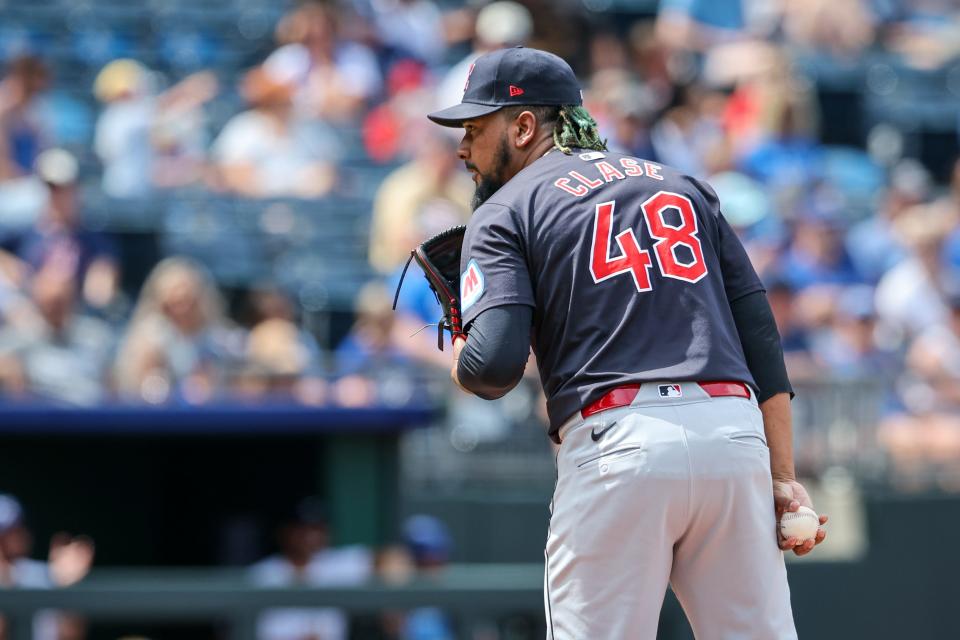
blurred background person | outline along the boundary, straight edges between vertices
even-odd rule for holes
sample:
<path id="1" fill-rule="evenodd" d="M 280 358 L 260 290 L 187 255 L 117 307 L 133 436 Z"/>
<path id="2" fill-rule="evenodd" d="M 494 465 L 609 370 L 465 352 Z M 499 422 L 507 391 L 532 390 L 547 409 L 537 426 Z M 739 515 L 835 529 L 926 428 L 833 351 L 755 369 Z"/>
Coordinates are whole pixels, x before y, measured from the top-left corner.
<path id="1" fill-rule="evenodd" d="M 222 300 L 215 286 L 204 271 L 189 261 L 181 258 L 168 258 L 158 264 L 146 280 L 119 350 L 114 369 L 119 397 L 159 404 L 174 400 L 194 404 L 209 402 L 219 392 L 224 369 L 237 360 L 242 347 L 242 337 L 225 320 Z"/>
<path id="2" fill-rule="evenodd" d="M 105 402 L 109 396 L 109 364 L 113 354 L 114 342 L 112 328 L 101 320 L 77 312 L 77 286 L 72 273 L 63 271 L 52 265 L 44 268 L 31 278 L 29 288 L 38 319 L 26 327 L 8 327 L 0 330 L 0 356 L 5 364 L 0 371 L 0 379 L 8 393 L 25 399 L 77 406 L 94 407 Z"/>
<path id="3" fill-rule="evenodd" d="M 332 548 L 325 506 L 316 497 L 301 499 L 277 531 L 278 553 L 263 559 L 249 568 L 249 579 L 256 585 L 269 587 L 306 586 L 355 586 L 365 583 L 372 575 L 372 553 L 360 546 Z M 268 610 L 259 617 L 257 636 L 260 640 L 346 640 L 349 636 L 350 623 L 346 613 L 336 608 L 288 608 Z"/>
<path id="4" fill-rule="evenodd" d="M 498 0 L 483 7 L 476 15 L 471 52 L 447 71 L 437 87 L 435 104 L 456 104 L 461 100 L 472 64 L 479 57 L 485 53 L 502 48 L 526 44 L 533 34 L 533 20 L 529 10 L 522 4 L 508 0 Z"/>
<path id="5" fill-rule="evenodd" d="M 286 293 L 270 283 L 258 284 L 248 295 L 246 320 L 249 330 L 246 334 L 242 368 L 232 373 L 231 389 L 245 400 L 255 402 L 297 402 L 309 405 L 322 405 L 327 399 L 327 385 L 323 372 L 325 354 L 320 349 L 314 337 L 298 325 L 294 305 Z"/>
<path id="6" fill-rule="evenodd" d="M 590 105 L 591 113 L 596 115 L 601 134 L 606 139 L 609 149 L 657 162 L 657 154 L 652 142 L 650 129 L 657 111 L 662 107 L 658 96 L 646 85 L 637 81 L 629 71 L 621 68 L 598 71 L 593 77 L 590 92 L 598 102 Z"/>
<path id="7" fill-rule="evenodd" d="M 941 322 L 930 326 L 923 330 L 911 345 L 907 356 L 908 372 L 922 388 L 908 393 L 921 397 L 931 410 L 941 413 L 960 416 L 960 282 L 955 281 L 950 284 L 945 296 L 945 302 L 948 309 L 947 317 Z"/>
<path id="8" fill-rule="evenodd" d="M 856 223 L 846 235 L 846 248 L 858 270 L 874 283 L 906 257 L 908 253 L 903 240 L 896 231 L 897 220 L 913 207 L 924 203 L 930 198 L 933 190 L 933 179 L 928 170 L 916 159 L 905 159 L 898 162 L 889 172 L 889 181 L 880 200 L 876 213 Z"/>
<path id="9" fill-rule="evenodd" d="M 0 494 L 0 583 L 4 586 L 29 586 L 37 588 L 64 587 L 77 583 L 89 573 L 94 557 L 94 543 L 87 537 L 73 537 L 64 533 L 58 533 L 51 539 L 47 562 L 32 559 L 33 537 L 27 525 L 23 508 L 18 500 L 10 494 Z"/>
<path id="10" fill-rule="evenodd" d="M 271 318 L 258 323 L 247 335 L 243 367 L 235 376 L 233 387 L 245 400 L 256 402 L 298 402 L 306 404 L 321 404 L 325 399 L 325 381 L 321 374 L 315 343 L 304 341 L 298 327 L 287 319 Z"/>
<path id="11" fill-rule="evenodd" d="M 923 329 L 910 346 L 906 358 L 907 368 L 898 382 L 898 391 L 902 402 L 901 409 L 886 418 L 879 428 L 878 437 L 889 453 L 896 470 L 903 478 L 931 477 L 941 473 L 946 473 L 946 486 L 952 489 L 960 478 L 960 281 L 953 281 L 944 299 L 948 311 L 944 319 Z"/>
<path id="12" fill-rule="evenodd" d="M 839 58 L 853 58 L 872 44 L 876 35 L 877 17 L 873 9 L 877 5 L 866 0 L 842 0 L 838 2 L 828 2 L 824 0 L 815 0 L 811 2 L 799 3 L 782 3 L 783 25 L 786 37 L 793 43 L 810 51 L 821 51 Z"/>
<path id="13" fill-rule="evenodd" d="M 228 122 L 214 143 L 213 156 L 219 170 L 219 178 L 226 190 L 246 197 L 276 197 L 281 196 L 320 197 L 332 189 L 336 174 L 335 163 L 340 151 L 336 138 L 322 121 L 303 119 L 294 109 L 295 85 L 264 65 L 247 72 L 241 90 L 251 109 L 235 116 Z"/>
<path id="14" fill-rule="evenodd" d="M 654 154 L 659 161 L 695 176 L 706 176 L 710 171 L 706 161 L 711 151 L 725 142 L 721 113 L 717 113 L 718 104 L 713 95 L 699 86 L 693 84 L 678 88 L 672 102 L 652 125 L 650 133 L 650 143 Z"/>
<path id="15" fill-rule="evenodd" d="M 429 132 L 425 129 L 423 135 L 416 137 L 412 160 L 396 169 L 384 179 L 374 198 L 370 235 L 369 257 L 371 265 L 381 274 L 389 275 L 405 263 L 411 249 L 426 237 L 421 234 L 427 229 L 441 229 L 466 223 L 470 216 L 469 203 L 474 186 L 455 154 L 457 139 L 443 132 Z"/>
<path id="16" fill-rule="evenodd" d="M 443 62 L 446 45 L 442 11 L 435 3 L 427 0 L 367 0 L 368 10 L 371 14 L 372 22 L 382 46 L 388 50 L 388 57 L 395 59 L 411 57 L 433 67 Z"/>
<path id="17" fill-rule="evenodd" d="M 947 237 L 958 224 L 958 212 L 943 203 L 915 206 L 898 217 L 894 226 L 897 236 L 907 249 L 907 256 L 882 276 L 877 286 L 876 303 L 878 313 L 886 328 L 902 339 L 908 339 L 919 334 L 926 328 L 944 323 L 948 315 L 942 292 L 947 278 L 943 252 Z"/>
<path id="18" fill-rule="evenodd" d="M 38 155 L 36 166 L 37 175 L 46 186 L 47 200 L 44 212 L 32 227 L 23 232 L 10 235 L 3 243 L 4 249 L 22 262 L 15 278 L 26 281 L 30 274 L 49 269 L 64 273 L 76 284 L 79 300 L 90 308 L 101 310 L 116 300 L 119 290 L 120 266 L 115 245 L 105 234 L 85 228 L 82 222 L 78 180 L 79 167 L 75 156 L 64 149 L 51 148 Z"/>
<path id="19" fill-rule="evenodd" d="M 206 123 L 202 106 L 216 96 L 219 87 L 212 73 L 195 73 L 162 92 L 156 92 L 154 75 L 144 65 L 132 59 L 118 59 L 107 64 L 96 77 L 93 90 L 97 98 L 104 106 L 97 120 L 93 147 L 103 166 L 102 187 L 107 195 L 118 198 L 134 198 L 147 196 L 154 188 L 180 186 L 198 181 L 203 174 L 207 144 Z"/>
<path id="20" fill-rule="evenodd" d="M 350 15 L 331 4 L 315 0 L 308 0 L 290 12 L 278 23 L 275 34 L 279 47 L 265 61 L 263 66 L 267 73 L 281 82 L 294 84 L 298 109 L 304 117 L 338 122 L 356 120 L 382 89 L 382 77 L 376 57 L 368 47 L 345 34 L 344 20 Z"/>
<path id="21" fill-rule="evenodd" d="M 50 85 L 50 73 L 48 67 L 40 58 L 30 55 L 23 55 L 14 58 L 7 63 L 6 73 L 0 85 L 0 182 L 32 174 L 38 156 L 51 142 L 50 124 L 44 120 L 38 106 L 38 98 Z"/>
<path id="22" fill-rule="evenodd" d="M 405 518 L 402 527 L 403 543 L 389 549 L 381 568 L 381 578 L 389 584 L 402 584 L 412 579 L 429 580 L 440 577 L 449 563 L 452 550 L 452 538 L 446 525 L 438 518 L 425 514 L 416 514 Z M 424 607 L 405 612 L 393 611 L 385 613 L 380 620 L 384 634 L 388 640 L 453 640 L 458 637 L 477 637 L 472 630 L 465 630 L 458 636 L 449 617 L 439 607 Z"/>
<path id="23" fill-rule="evenodd" d="M 834 308 L 824 329 L 815 333 L 811 346 L 812 356 L 832 380 L 860 380 L 872 378 L 887 384 L 891 383 L 899 371 L 899 354 L 879 342 L 874 288 L 867 285 L 857 285 L 836 290 Z"/>
<path id="24" fill-rule="evenodd" d="M 370 159 L 377 163 L 386 164 L 417 156 L 420 149 L 420 140 L 434 133 L 421 122 L 423 110 L 431 108 L 433 98 L 432 81 L 429 70 L 420 62 L 410 59 L 402 59 L 391 64 L 386 80 L 386 100 L 370 110 L 364 117 L 362 126 L 363 150 Z M 411 131 L 416 131 L 417 135 L 411 135 Z"/>
<path id="25" fill-rule="evenodd" d="M 418 575 L 422 580 L 440 577 L 449 563 L 452 551 L 452 540 L 449 530 L 443 522 L 434 516 L 420 514 L 410 516 L 404 521 L 403 528 L 404 541 L 411 556 Z M 424 607 L 408 612 L 402 626 L 401 640 L 453 640 L 457 635 L 448 616 L 439 607 Z"/>
<path id="26" fill-rule="evenodd" d="M 407 352 L 397 346 L 394 341 L 395 324 L 396 320 L 391 305 L 390 293 L 380 282 L 372 282 L 362 289 L 355 304 L 355 321 L 350 331 L 337 347 L 334 353 L 334 372 L 337 378 L 333 386 L 333 398 L 339 405 L 356 407 L 383 404 L 398 406 L 405 404 L 413 398 L 417 374 L 415 363 Z"/>
<path id="27" fill-rule="evenodd" d="M 380 282 L 374 282 L 365 286 L 358 296 L 355 309 L 356 319 L 349 333 L 339 344 L 335 353 L 335 370 L 339 376 L 359 374 L 372 375 L 387 368 L 409 365 L 409 358 L 392 343 L 394 316 L 391 306 L 390 293 Z"/>
<path id="28" fill-rule="evenodd" d="M 94 546 L 92 540 L 84 536 L 73 537 L 65 533 L 58 533 L 51 539 L 47 562 L 32 559 L 33 538 L 26 524 L 24 511 L 19 501 L 11 494 L 0 494 L 0 592 L 6 588 L 17 587 L 44 589 L 70 586 L 82 580 L 89 573 L 94 557 Z M 86 637 L 86 622 L 78 616 L 53 612 L 42 612 L 34 618 L 33 632 L 35 640 L 81 640 Z M 2 618 L 0 620 L 0 635 L 4 631 Z"/>
<path id="29" fill-rule="evenodd" d="M 846 227 L 841 211 L 832 203 L 810 199 L 799 211 L 793 222 L 792 236 L 777 266 L 778 272 L 791 281 L 792 286 L 799 290 L 815 287 L 856 284 L 863 281 L 845 248 L 843 240 Z"/>

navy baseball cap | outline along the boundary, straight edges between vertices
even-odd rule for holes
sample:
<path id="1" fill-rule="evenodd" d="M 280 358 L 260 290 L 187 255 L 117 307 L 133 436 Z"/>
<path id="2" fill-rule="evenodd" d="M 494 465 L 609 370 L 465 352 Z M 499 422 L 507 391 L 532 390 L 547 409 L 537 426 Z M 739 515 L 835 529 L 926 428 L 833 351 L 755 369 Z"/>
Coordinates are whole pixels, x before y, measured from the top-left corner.
<path id="1" fill-rule="evenodd" d="M 582 95 L 580 86 L 572 69 L 563 59 L 549 52 L 519 46 L 514 48 L 502 49 L 482 55 L 471 65 L 466 81 L 462 103 L 430 114 L 428 118 L 439 125 L 450 127 L 459 127 L 463 121 L 492 113 L 507 105 L 582 105 Z"/>
<path id="2" fill-rule="evenodd" d="M 424 561 L 445 562 L 449 557 L 452 547 L 452 540 L 448 529 L 442 521 L 432 515 L 418 514 L 410 516 L 404 523 L 403 528 L 404 539 L 416 561 Z"/>

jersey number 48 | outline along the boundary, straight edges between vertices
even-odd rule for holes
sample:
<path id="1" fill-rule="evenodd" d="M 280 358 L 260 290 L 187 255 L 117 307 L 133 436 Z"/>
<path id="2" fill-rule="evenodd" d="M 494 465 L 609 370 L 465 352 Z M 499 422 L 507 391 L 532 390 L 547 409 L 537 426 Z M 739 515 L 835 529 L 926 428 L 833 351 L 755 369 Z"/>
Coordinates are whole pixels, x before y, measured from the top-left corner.
<path id="1" fill-rule="evenodd" d="M 644 221 L 650 237 L 656 240 L 653 246 L 660 272 L 663 277 L 696 283 L 708 273 L 700 241 L 697 236 L 698 222 L 692 203 L 687 197 L 673 192 L 661 191 L 641 204 Z M 653 289 L 648 271 L 652 265 L 649 251 L 641 249 L 633 229 L 628 229 L 617 234 L 615 238 L 620 250 L 619 257 L 610 257 L 610 250 L 615 200 L 596 205 L 591 254 L 590 269 L 594 281 L 598 283 L 618 275 L 629 272 L 639 293 Z M 679 214 L 679 225 L 668 224 L 664 216 L 671 209 Z M 676 252 L 678 247 L 687 247 L 686 255 L 679 257 Z"/>

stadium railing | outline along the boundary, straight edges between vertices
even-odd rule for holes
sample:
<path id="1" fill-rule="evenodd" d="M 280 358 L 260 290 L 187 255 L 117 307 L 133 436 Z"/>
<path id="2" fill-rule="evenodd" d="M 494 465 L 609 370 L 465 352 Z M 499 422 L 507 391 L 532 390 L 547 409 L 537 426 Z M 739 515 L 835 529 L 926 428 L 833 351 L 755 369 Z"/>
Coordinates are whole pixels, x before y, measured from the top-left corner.
<path id="1" fill-rule="evenodd" d="M 97 569 L 83 582 L 70 588 L 55 590 L 19 589 L 0 591 L 0 611 L 10 617 L 12 633 L 9 640 L 30 640 L 32 636 L 32 616 L 42 610 L 64 610 L 83 615 L 93 621 L 160 621 L 171 622 L 204 621 L 227 623 L 229 640 L 255 640 L 257 616 L 265 610 L 277 607 L 337 607 L 352 613 L 370 613 L 388 609 L 401 610 L 422 607 L 440 607 L 466 629 L 474 621 L 508 613 L 542 614 L 543 566 L 538 564 L 513 565 L 469 565 L 451 566 L 434 578 L 421 578 L 401 586 L 392 586 L 375 583 L 355 588 L 265 588 L 252 585 L 241 570 L 207 569 Z"/>

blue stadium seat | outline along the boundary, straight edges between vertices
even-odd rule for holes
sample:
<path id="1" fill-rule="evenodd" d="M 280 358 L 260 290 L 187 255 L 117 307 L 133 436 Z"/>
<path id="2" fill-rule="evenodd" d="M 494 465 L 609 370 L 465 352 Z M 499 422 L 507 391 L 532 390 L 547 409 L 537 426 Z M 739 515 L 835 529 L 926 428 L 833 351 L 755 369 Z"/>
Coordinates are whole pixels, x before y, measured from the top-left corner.
<path id="1" fill-rule="evenodd" d="M 907 65 L 895 54 L 877 55 L 873 58 L 866 72 L 864 99 L 866 115 L 874 122 L 883 121 L 890 122 L 908 130 L 922 130 L 945 131 L 955 129 L 957 120 L 958 87 L 953 86 L 958 83 L 952 74 L 960 72 L 954 70 L 960 63 L 956 60 L 940 69 L 926 70 L 913 68 Z"/>
<path id="2" fill-rule="evenodd" d="M 230 200 L 213 197 L 206 199 L 195 199 L 175 200 L 171 205 L 164 220 L 160 246 L 167 255 L 186 255 L 205 265 L 221 284 L 236 286 L 246 285 L 263 277 L 270 270 L 259 237 L 255 234 L 244 233 L 233 224 L 233 208 Z"/>
<path id="3" fill-rule="evenodd" d="M 91 142 L 96 112 L 91 102 L 72 92 L 63 90 L 56 82 L 55 89 L 42 98 L 40 108 L 42 118 L 47 122 L 52 123 L 54 139 L 59 146 L 80 146 L 89 147 Z M 89 94 L 89 85 L 86 90 Z"/>
<path id="4" fill-rule="evenodd" d="M 114 30 L 106 26 L 89 26 L 77 28 L 73 37 L 73 53 L 75 58 L 93 67 L 99 67 L 114 59 L 130 57 L 134 49 L 135 38 L 130 34 Z"/>
<path id="5" fill-rule="evenodd" d="M 191 28 L 181 28 L 168 31 L 158 35 L 159 52 L 161 60 L 174 69 L 187 70 L 195 70 L 208 67 L 219 58 L 221 51 L 221 45 L 218 38 L 211 33 Z"/>
<path id="6" fill-rule="evenodd" d="M 0 24 L 7 24 L 12 23 L 29 25 L 35 28 L 43 28 L 55 23 L 62 22 L 64 13 L 55 0 L 40 0 L 36 3 L 19 2 L 15 0 L 9 0 L 0 4 Z"/>
<path id="7" fill-rule="evenodd" d="M 155 197 L 132 199 L 119 199 L 111 198 L 103 194 L 98 182 L 83 186 L 81 192 L 82 219 L 85 227 L 102 231 L 115 232 L 152 232 L 159 228 L 165 212 L 166 202 L 161 198 Z"/>
<path id="8" fill-rule="evenodd" d="M 344 193 L 360 198 L 372 200 L 386 177 L 401 165 L 395 164 L 389 164 L 381 165 L 375 164 L 368 160 L 358 162 L 341 164 L 338 169 Z"/>
<path id="9" fill-rule="evenodd" d="M 278 257 L 273 264 L 272 277 L 281 287 L 313 296 L 323 298 L 322 303 L 315 303 L 312 310 L 339 309 L 351 309 L 355 292 L 372 277 L 366 261 L 337 261 L 328 259 L 325 255 L 315 250 L 293 250 Z"/>
<path id="10" fill-rule="evenodd" d="M 20 55 L 35 53 L 42 50 L 41 36 L 31 29 L 16 23 L 8 22 L 0 25 L 0 60 L 8 60 Z"/>

